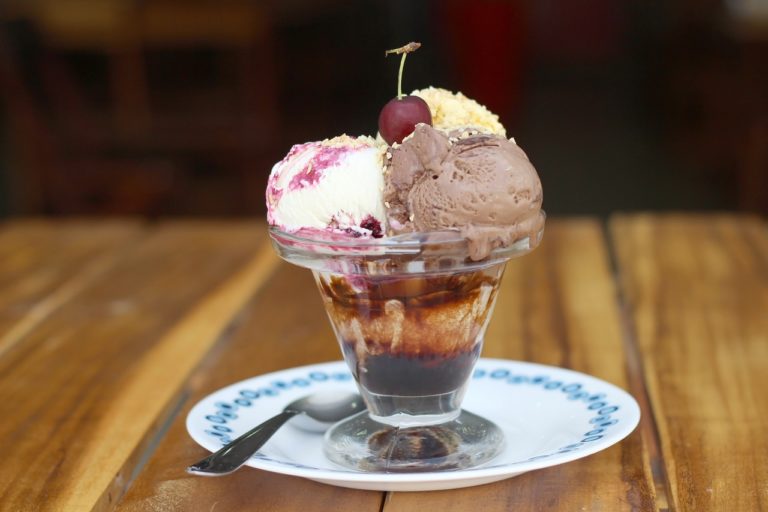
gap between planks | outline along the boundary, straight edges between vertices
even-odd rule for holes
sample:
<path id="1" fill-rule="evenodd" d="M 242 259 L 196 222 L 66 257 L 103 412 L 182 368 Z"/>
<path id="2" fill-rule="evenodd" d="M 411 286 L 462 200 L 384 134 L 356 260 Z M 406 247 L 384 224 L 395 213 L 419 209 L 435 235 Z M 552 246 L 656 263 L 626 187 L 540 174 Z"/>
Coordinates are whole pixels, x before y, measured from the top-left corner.
<path id="1" fill-rule="evenodd" d="M 649 396 L 641 352 L 637 342 L 636 326 L 630 311 L 624 284 L 621 265 L 612 233 L 613 217 L 602 224 L 605 238 L 611 271 L 614 280 L 622 333 L 622 341 L 626 358 L 625 363 L 630 393 L 638 402 L 642 411 L 639 426 L 647 450 L 648 462 L 654 488 L 657 510 L 661 512 L 670 511 L 669 498 L 671 494 L 671 483 L 664 463 L 656 416 Z"/>
<path id="2" fill-rule="evenodd" d="M 382 498 L 380 504 L 379 512 L 384 512 L 388 502 L 390 501 L 391 497 L 392 496 L 391 491 L 383 491 L 382 494 Z"/>

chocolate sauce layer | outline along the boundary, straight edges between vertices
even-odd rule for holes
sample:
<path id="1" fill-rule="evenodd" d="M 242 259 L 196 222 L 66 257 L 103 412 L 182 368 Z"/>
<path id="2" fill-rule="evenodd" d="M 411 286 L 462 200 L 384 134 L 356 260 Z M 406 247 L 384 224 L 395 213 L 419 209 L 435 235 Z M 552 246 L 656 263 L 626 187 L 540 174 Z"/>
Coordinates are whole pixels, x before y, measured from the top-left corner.
<path id="1" fill-rule="evenodd" d="M 486 269 L 457 275 L 445 275 L 399 278 L 356 276 L 351 279 L 327 274 L 319 277 L 319 286 L 330 318 L 338 335 L 347 361 L 355 363 L 352 369 L 362 385 L 372 392 L 387 395 L 435 395 L 453 391 L 466 381 L 479 355 L 480 343 L 496 294 L 499 271 Z"/>
<path id="2" fill-rule="evenodd" d="M 344 341 L 341 346 L 347 360 L 355 361 L 355 371 L 360 383 L 371 392 L 376 394 L 401 396 L 418 395 L 436 395 L 453 392 L 467 380 L 479 356 L 480 344 L 476 344 L 472 351 L 452 353 L 448 355 L 430 354 L 412 356 L 388 353 L 369 356 L 362 361 L 358 359 L 353 342 Z"/>

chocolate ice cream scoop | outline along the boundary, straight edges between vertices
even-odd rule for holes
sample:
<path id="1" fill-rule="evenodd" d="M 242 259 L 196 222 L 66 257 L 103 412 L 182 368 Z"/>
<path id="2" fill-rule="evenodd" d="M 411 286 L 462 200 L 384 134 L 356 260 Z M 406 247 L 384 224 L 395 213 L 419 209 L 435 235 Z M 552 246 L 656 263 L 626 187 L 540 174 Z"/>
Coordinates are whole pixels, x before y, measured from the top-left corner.
<path id="1" fill-rule="evenodd" d="M 459 230 L 469 243 L 470 257 L 474 260 L 485 259 L 494 248 L 508 245 L 528 235 L 533 241 L 543 227 L 542 200 L 542 187 L 537 174 L 524 152 L 514 142 L 499 135 L 480 133 L 475 130 L 458 130 L 448 134 L 426 125 L 419 125 L 411 136 L 390 151 L 385 178 L 384 200 L 391 234 L 447 230 Z"/>

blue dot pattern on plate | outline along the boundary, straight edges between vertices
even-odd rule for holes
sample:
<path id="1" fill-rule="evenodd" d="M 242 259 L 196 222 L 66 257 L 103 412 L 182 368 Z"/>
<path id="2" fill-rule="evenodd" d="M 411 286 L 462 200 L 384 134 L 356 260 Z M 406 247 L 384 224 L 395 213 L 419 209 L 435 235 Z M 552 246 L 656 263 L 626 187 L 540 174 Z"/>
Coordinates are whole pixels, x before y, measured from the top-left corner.
<path id="1" fill-rule="evenodd" d="M 619 406 L 609 404 L 604 393 L 593 394 L 584 389 L 583 384 L 576 382 L 566 382 L 551 379 L 548 375 L 519 375 L 513 374 L 507 369 L 501 369 L 490 371 L 479 369 L 473 374 L 473 380 L 487 377 L 498 380 L 503 380 L 512 385 L 529 385 L 538 386 L 547 391 L 559 391 L 567 400 L 584 402 L 589 411 L 595 411 L 596 416 L 588 420 L 591 428 L 582 434 L 582 438 L 578 443 L 566 445 L 553 452 L 532 457 L 523 462 L 533 461 L 547 458 L 565 453 L 576 451 L 593 442 L 603 438 L 606 431 L 609 427 L 617 424 L 618 420 L 612 418 L 610 414 L 619 410 Z"/>
<path id="2" fill-rule="evenodd" d="M 223 445 L 227 444 L 233 440 L 231 428 L 225 426 L 228 422 L 238 417 L 236 411 L 241 407 L 245 408 L 253 406 L 255 401 L 264 396 L 272 397 L 278 396 L 281 391 L 296 387 L 305 388 L 312 386 L 315 382 L 336 381 L 340 382 L 352 380 L 352 375 L 348 372 L 339 372 L 329 373 L 318 371 L 312 371 L 305 377 L 295 378 L 291 380 L 276 380 L 271 382 L 270 386 L 255 390 L 246 388 L 238 390 L 237 395 L 229 401 L 217 401 L 214 405 L 215 411 L 205 416 L 205 420 L 210 424 L 204 433 L 216 439 Z M 274 461 L 286 465 L 297 467 L 306 467 L 301 465 L 280 461 Z M 256 453 L 255 458 L 266 460 L 273 460 Z"/>
<path id="3" fill-rule="evenodd" d="M 490 379 L 503 382 L 515 386 L 520 385 L 537 386 L 544 390 L 562 394 L 564 400 L 584 402 L 587 410 L 594 413 L 579 442 L 566 445 L 552 452 L 536 456 L 515 463 L 531 462 L 570 452 L 578 451 L 593 442 L 603 438 L 607 430 L 620 422 L 610 415 L 619 410 L 619 406 L 610 404 L 604 393 L 593 394 L 587 391 L 581 383 L 555 380 L 546 375 L 535 375 L 513 374 L 509 369 L 503 368 L 492 370 L 476 368 L 471 379 Z M 232 430 L 225 425 L 238 417 L 236 410 L 242 407 L 250 407 L 260 398 L 265 396 L 274 397 L 282 391 L 296 387 L 307 388 L 319 382 L 335 381 L 339 382 L 352 380 L 352 375 L 348 372 L 324 372 L 315 370 L 309 373 L 303 378 L 295 378 L 291 380 L 276 380 L 271 382 L 270 386 L 258 389 L 242 389 L 229 401 L 218 401 L 214 404 L 215 410 L 205 416 L 205 420 L 210 424 L 204 432 L 224 445 L 232 441 Z M 315 469 L 301 464 L 270 458 L 258 452 L 253 458 L 296 468 Z M 336 472 L 352 472 L 344 470 L 329 470 Z M 482 466 L 483 469 L 495 466 Z"/>

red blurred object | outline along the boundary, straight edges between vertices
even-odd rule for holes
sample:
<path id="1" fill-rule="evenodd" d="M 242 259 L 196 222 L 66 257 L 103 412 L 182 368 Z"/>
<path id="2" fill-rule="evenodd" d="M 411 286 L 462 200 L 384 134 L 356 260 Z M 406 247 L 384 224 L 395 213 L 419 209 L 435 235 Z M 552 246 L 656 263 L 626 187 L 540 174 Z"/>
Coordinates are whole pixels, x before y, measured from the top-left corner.
<path id="1" fill-rule="evenodd" d="M 626 6 L 621 2 L 613 0 L 570 0 L 566 2 L 555 2 L 537 5 L 535 37 L 532 43 L 536 48 L 537 57 L 573 63 L 582 66 L 601 62 L 618 57 L 622 52 L 622 37 L 627 30 Z"/>
<path id="2" fill-rule="evenodd" d="M 451 0 L 440 4 L 440 13 L 458 74 L 458 79 L 462 92 L 485 104 L 488 108 L 502 117 L 505 125 L 514 121 L 520 111 L 526 51 L 527 27 L 524 3 L 518 0 L 501 1 L 497 0 L 475 0 L 469 7 L 467 2 Z"/>

